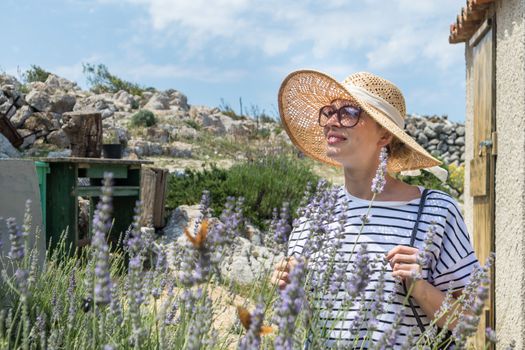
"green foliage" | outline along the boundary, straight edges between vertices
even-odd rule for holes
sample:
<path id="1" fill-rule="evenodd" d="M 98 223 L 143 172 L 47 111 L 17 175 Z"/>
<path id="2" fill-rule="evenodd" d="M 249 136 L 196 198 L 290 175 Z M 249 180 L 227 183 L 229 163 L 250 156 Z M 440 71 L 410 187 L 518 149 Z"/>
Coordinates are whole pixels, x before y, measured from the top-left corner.
<path id="1" fill-rule="evenodd" d="M 244 120 L 248 119 L 244 116 L 240 115 L 237 114 L 229 104 L 224 101 L 224 99 L 221 99 L 221 104 L 219 107 L 220 110 L 223 114 L 228 116 L 234 120 Z"/>
<path id="2" fill-rule="evenodd" d="M 23 77 L 26 83 L 37 82 L 45 82 L 51 73 L 36 65 L 31 65 L 29 69 L 23 74 Z"/>
<path id="3" fill-rule="evenodd" d="M 157 121 L 153 112 L 143 109 L 145 110 L 141 110 L 136 113 L 131 117 L 130 126 L 133 127 L 149 127 L 154 125 L 158 122 Z"/>
<path id="4" fill-rule="evenodd" d="M 187 125 L 192 128 L 198 131 L 201 130 L 201 125 L 199 123 L 192 119 L 189 119 L 184 121 L 186 125 Z"/>
<path id="5" fill-rule="evenodd" d="M 464 166 L 459 167 L 454 165 L 449 165 L 443 164 L 441 167 L 447 170 L 449 173 L 446 183 L 442 183 L 436 176 L 426 171 L 421 171 L 421 175 L 417 176 L 404 176 L 397 174 L 396 177 L 409 184 L 423 186 L 427 188 L 435 189 L 443 191 L 455 197 L 459 196 L 463 193 L 464 171 Z"/>
<path id="6" fill-rule="evenodd" d="M 168 185 L 167 207 L 172 209 L 184 204 L 195 204 L 199 202 L 203 190 L 208 190 L 211 196 L 212 208 L 216 214 L 221 212 L 228 196 L 245 197 L 244 215 L 254 224 L 263 229 L 267 228 L 267 223 L 272 217 L 273 208 L 280 208 L 284 200 L 290 203 L 291 214 L 294 214 L 304 194 L 305 189 L 308 182 L 315 184 L 319 179 L 305 163 L 298 159 L 283 155 L 275 157 L 264 157 L 254 161 L 249 161 L 232 166 L 229 170 L 223 170 L 213 166 L 200 172 L 187 170 L 184 176 L 171 176 Z"/>
<path id="7" fill-rule="evenodd" d="M 96 93 L 103 93 L 108 92 L 115 93 L 121 90 L 127 91 L 129 94 L 142 96 L 142 93 L 147 89 L 135 83 L 133 83 L 126 81 L 110 73 L 107 67 L 103 64 L 94 65 L 94 64 L 85 63 L 83 66 L 83 72 L 86 76 L 88 82 L 91 86 L 91 90 Z"/>
<path id="8" fill-rule="evenodd" d="M 271 131 L 267 128 L 261 128 L 256 131 L 256 135 L 254 135 L 258 138 L 264 139 L 268 139 L 270 137 L 271 133 Z"/>

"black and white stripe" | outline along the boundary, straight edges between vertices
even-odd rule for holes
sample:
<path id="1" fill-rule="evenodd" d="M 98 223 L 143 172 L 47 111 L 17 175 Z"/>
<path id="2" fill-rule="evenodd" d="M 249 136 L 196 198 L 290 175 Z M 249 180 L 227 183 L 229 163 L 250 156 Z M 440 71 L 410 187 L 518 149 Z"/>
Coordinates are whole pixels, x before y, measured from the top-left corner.
<path id="1" fill-rule="evenodd" d="M 465 224 L 457 203 L 453 198 L 444 192 L 436 190 L 429 190 L 415 239 L 415 246 L 422 249 L 429 225 L 433 221 L 436 230 L 431 247 L 431 260 L 428 268 L 423 270 L 423 277 L 443 292 L 448 289 L 459 290 L 465 286 L 473 269 L 478 263 L 471 244 Z M 412 230 L 416 221 L 419 203 L 419 198 L 406 202 L 376 201 L 372 204 L 369 221 L 365 226 L 357 244 L 367 243 L 368 252 L 373 255 L 386 253 L 398 245 L 409 245 Z M 338 193 L 338 199 L 334 214 L 340 214 L 345 209 L 344 238 L 342 246 L 338 251 L 343 260 L 348 260 L 362 224 L 360 217 L 367 212 L 370 202 L 353 196 L 342 186 Z M 420 333 L 414 316 L 410 308 L 402 305 L 406 295 L 398 291 L 393 303 L 384 306 L 386 311 L 380 318 L 376 329 L 370 336 L 376 342 L 394 321 L 395 314 L 402 310 L 405 315 L 401 323 L 400 335 L 396 342 L 401 344 L 414 327 L 416 336 Z M 339 309 L 342 298 L 336 297 L 333 309 L 329 311 L 320 311 L 323 316 L 320 322 L 333 329 L 327 337 L 327 343 L 333 343 L 337 339 L 350 339 L 348 329 L 357 312 L 358 307 L 350 308 L 342 316 Z M 309 236 L 309 219 L 302 218 L 292 232 L 289 242 L 288 255 L 300 256 Z M 374 296 L 374 286 L 377 282 L 379 270 L 375 269 L 372 274 L 372 279 L 367 289 L 365 298 L 371 301 Z M 391 275 L 391 268 L 387 266 L 387 275 L 385 281 L 385 291 L 394 290 L 395 282 Z M 424 325 L 429 325 L 431 320 L 413 299 L 417 311 Z M 328 223 L 329 227 L 340 226 L 334 217 L 334 222 Z M 338 314 L 337 321 L 326 312 Z M 365 338 L 367 330 L 363 330 L 359 336 Z M 353 266 L 351 261 L 348 266 Z"/>

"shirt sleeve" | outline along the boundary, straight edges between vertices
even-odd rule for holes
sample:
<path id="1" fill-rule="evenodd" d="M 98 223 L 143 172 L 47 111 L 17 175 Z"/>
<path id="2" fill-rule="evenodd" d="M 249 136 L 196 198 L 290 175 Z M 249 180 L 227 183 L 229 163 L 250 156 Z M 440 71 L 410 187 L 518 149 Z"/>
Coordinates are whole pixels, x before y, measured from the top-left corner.
<path id="1" fill-rule="evenodd" d="M 290 235 L 288 243 L 288 256 L 293 256 L 297 257 L 301 256 L 303 249 L 308 237 L 309 233 L 309 221 L 304 218 L 300 218 L 298 223 L 293 229 Z"/>
<path id="2" fill-rule="evenodd" d="M 432 272 L 432 284 L 442 291 L 446 291 L 450 288 L 454 291 L 460 290 L 466 286 L 474 269 L 480 266 L 472 246 L 462 215 L 456 202 L 452 201 L 448 208 L 448 213 L 445 224 L 438 260 Z"/>

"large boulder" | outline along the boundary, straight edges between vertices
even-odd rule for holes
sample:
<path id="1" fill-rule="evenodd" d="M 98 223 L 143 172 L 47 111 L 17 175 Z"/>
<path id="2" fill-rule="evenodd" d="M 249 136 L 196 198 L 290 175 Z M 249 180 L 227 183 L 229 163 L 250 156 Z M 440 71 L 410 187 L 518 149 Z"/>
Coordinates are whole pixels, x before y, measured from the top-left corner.
<path id="1" fill-rule="evenodd" d="M 20 153 L 18 151 L 3 134 L 0 133 L 0 158 L 16 158 L 20 157 Z"/>
<path id="2" fill-rule="evenodd" d="M 164 92 L 155 92 L 151 98 L 149 100 L 144 107 L 145 109 L 154 110 L 165 110 L 169 109 L 170 105 L 170 97 Z"/>

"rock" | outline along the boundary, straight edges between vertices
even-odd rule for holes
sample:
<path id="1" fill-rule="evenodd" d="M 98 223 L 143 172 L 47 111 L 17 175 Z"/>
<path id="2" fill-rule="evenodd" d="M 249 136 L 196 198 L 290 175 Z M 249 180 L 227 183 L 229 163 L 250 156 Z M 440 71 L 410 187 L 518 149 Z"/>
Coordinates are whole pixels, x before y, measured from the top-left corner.
<path id="1" fill-rule="evenodd" d="M 165 91 L 165 92 L 169 97 L 169 106 L 171 110 L 179 110 L 188 111 L 190 108 L 187 102 L 187 97 L 183 94 L 176 90 L 170 89 Z"/>
<path id="2" fill-rule="evenodd" d="M 447 124 L 445 125 L 444 125 L 443 129 L 443 133 L 448 134 L 446 135 L 450 135 L 452 133 L 453 129 L 452 125 L 448 124 Z"/>
<path id="3" fill-rule="evenodd" d="M 49 107 L 49 111 L 61 114 L 67 112 L 73 111 L 76 101 L 75 96 L 70 94 L 59 94 L 51 96 L 51 106 Z"/>
<path id="4" fill-rule="evenodd" d="M 191 140 L 195 139 L 199 136 L 199 132 L 195 129 L 191 127 L 184 125 L 181 126 L 177 128 L 175 128 L 171 131 L 170 136 L 172 139 L 179 140 Z"/>
<path id="5" fill-rule="evenodd" d="M 414 124 L 408 124 L 406 127 L 406 129 L 407 133 L 413 137 L 415 137 L 417 133 L 418 130 Z"/>
<path id="6" fill-rule="evenodd" d="M 76 82 L 73 82 L 66 79 L 58 76 L 54 74 L 49 74 L 48 78 L 46 79 L 45 83 L 48 87 L 56 90 L 58 89 L 62 90 L 66 92 L 72 92 L 80 90 L 80 88 Z"/>
<path id="7" fill-rule="evenodd" d="M 51 131 L 53 131 L 56 127 L 55 117 L 52 113 L 46 112 L 35 112 L 28 118 L 27 118 L 23 124 L 23 128 L 35 131 L 37 130 L 42 131 L 39 135 L 46 134 L 46 135 Z"/>
<path id="8" fill-rule="evenodd" d="M 459 126 L 456 128 L 456 132 L 458 136 L 464 136 L 465 134 L 465 127 L 463 126 Z"/>
<path id="9" fill-rule="evenodd" d="M 417 138 L 417 142 L 423 146 L 424 147 L 426 146 L 428 142 L 428 138 L 427 137 L 424 133 L 420 133 Z"/>
<path id="10" fill-rule="evenodd" d="M 32 146 L 36 140 L 37 136 L 31 130 L 23 129 L 17 129 L 18 133 L 23 137 L 23 142 L 21 146 L 18 148 L 22 149 L 26 149 Z"/>
<path id="11" fill-rule="evenodd" d="M 446 152 L 448 150 L 448 146 L 446 142 L 445 141 L 441 141 L 437 146 L 437 149 L 442 152 Z"/>
<path id="12" fill-rule="evenodd" d="M 165 146 L 164 151 L 163 153 L 172 157 L 183 158 L 190 158 L 192 157 L 192 153 L 193 145 L 191 144 L 175 141 L 170 144 Z"/>
<path id="13" fill-rule="evenodd" d="M 445 126 L 441 123 L 436 123 L 434 126 L 433 130 L 438 134 L 442 133 L 443 131 L 443 127 Z"/>
<path id="14" fill-rule="evenodd" d="M 455 144 L 460 146 L 464 146 L 465 144 L 465 138 L 463 137 L 459 137 L 455 140 Z M 464 152 L 464 149 L 463 150 Z"/>
<path id="15" fill-rule="evenodd" d="M 22 126 L 29 117 L 30 117 L 33 112 L 30 106 L 26 105 L 18 109 L 15 114 L 10 120 L 15 127 L 18 128 Z"/>
<path id="16" fill-rule="evenodd" d="M 14 87 L 18 90 L 21 86 L 22 84 L 13 76 L 6 74 L 0 74 L 0 86 L 9 85 L 16 86 Z"/>
<path id="17" fill-rule="evenodd" d="M 42 90 L 36 89 L 32 89 L 26 96 L 26 101 L 31 107 L 37 111 L 43 112 L 45 111 L 49 111 L 51 106 L 51 98 L 49 94 Z"/>
<path id="18" fill-rule="evenodd" d="M 70 140 L 68 136 L 63 129 L 59 129 L 51 132 L 47 135 L 46 140 L 47 138 L 48 143 L 58 146 L 60 148 L 66 148 L 70 146 Z"/>
<path id="19" fill-rule="evenodd" d="M 170 98 L 166 93 L 162 92 L 155 92 L 151 98 L 149 100 L 144 107 L 145 109 L 154 110 L 166 110 L 170 108 Z"/>
<path id="20" fill-rule="evenodd" d="M 10 142 L 4 135 L 0 133 L 0 152 L 3 156 L 1 157 L 6 158 L 17 158 L 21 157 L 19 152 Z"/>
<path id="21" fill-rule="evenodd" d="M 165 242 L 171 242 L 177 239 L 183 234 L 183 230 L 188 227 L 192 234 L 196 226 L 196 223 L 202 218 L 202 214 L 199 208 L 199 205 L 181 205 L 172 212 L 165 227 L 164 226 L 162 240 Z"/>
<path id="22" fill-rule="evenodd" d="M 146 128 L 146 136 L 148 140 L 164 143 L 165 143 L 169 142 L 169 138 L 170 136 L 169 132 L 165 130 L 158 127 L 150 127 Z"/>
<path id="23" fill-rule="evenodd" d="M 430 139 L 435 138 L 436 136 L 436 134 L 428 125 L 423 131 L 426 136 Z"/>
<path id="24" fill-rule="evenodd" d="M 266 275 L 273 269 L 274 265 L 284 257 L 283 253 L 276 255 L 266 247 L 256 245 L 252 243 L 247 239 L 242 237 L 236 237 L 234 240 L 232 254 L 223 261 L 220 266 L 220 273 L 229 280 L 232 280 L 241 285 L 247 285 L 251 284 L 262 277 Z"/>
<path id="25" fill-rule="evenodd" d="M 66 150 L 59 151 L 55 151 L 49 152 L 47 157 L 52 158 L 66 158 L 71 156 L 71 151 L 70 149 L 66 149 Z"/>

